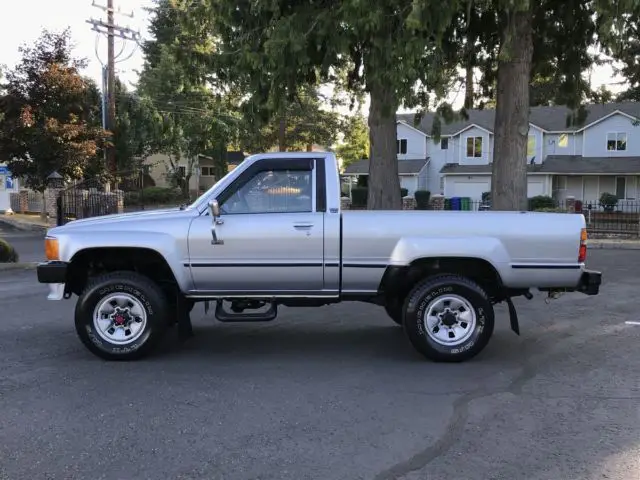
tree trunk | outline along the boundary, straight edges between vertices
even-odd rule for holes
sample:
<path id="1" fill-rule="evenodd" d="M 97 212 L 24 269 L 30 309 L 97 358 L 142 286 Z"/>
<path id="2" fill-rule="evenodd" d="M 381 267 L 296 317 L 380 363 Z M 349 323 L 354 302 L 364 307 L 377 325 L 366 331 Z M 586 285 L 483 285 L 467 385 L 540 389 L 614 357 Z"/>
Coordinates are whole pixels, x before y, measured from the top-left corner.
<path id="1" fill-rule="evenodd" d="M 465 90 L 465 94 L 464 107 L 467 109 L 474 109 L 474 75 L 472 62 L 468 62 L 466 69 Z"/>
<path id="2" fill-rule="evenodd" d="M 529 2 L 529 9 L 509 12 L 505 33 L 501 47 L 498 71 L 495 122 L 494 129 L 495 136 L 492 175 L 491 200 L 493 210 L 519 211 L 527 209 L 527 162 L 526 157 L 529 126 L 529 83 L 533 49 L 532 40 L 532 21 L 531 2 Z"/>
<path id="3" fill-rule="evenodd" d="M 368 119 L 370 142 L 370 152 L 367 207 L 372 210 L 393 210 L 402 208 L 402 202 L 399 177 L 398 172 L 396 122 L 397 99 L 394 90 L 384 85 L 370 85 L 370 106 Z"/>
<path id="4" fill-rule="evenodd" d="M 285 111 L 283 111 L 280 116 L 279 121 L 278 143 L 279 147 L 279 151 L 282 152 L 286 151 L 286 128 L 287 124 Z"/>
<path id="5" fill-rule="evenodd" d="M 473 0 L 469 0 L 467 5 L 466 20 L 467 25 L 465 54 L 465 91 L 464 108 L 469 109 L 473 109 L 474 105 L 474 70 L 476 62 L 476 49 L 475 45 L 476 41 L 476 36 L 471 28 L 473 20 L 473 13 L 474 11 Z"/>

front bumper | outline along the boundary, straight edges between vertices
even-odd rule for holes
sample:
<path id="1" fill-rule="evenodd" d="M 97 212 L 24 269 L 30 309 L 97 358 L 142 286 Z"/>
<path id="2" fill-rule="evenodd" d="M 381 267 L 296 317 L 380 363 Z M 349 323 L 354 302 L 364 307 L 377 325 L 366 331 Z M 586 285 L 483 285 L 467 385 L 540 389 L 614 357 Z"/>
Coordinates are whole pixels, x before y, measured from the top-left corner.
<path id="1" fill-rule="evenodd" d="M 587 295 L 598 295 L 602 279 L 602 273 L 598 271 L 585 269 L 582 273 L 581 277 L 576 290 Z"/>
<path id="2" fill-rule="evenodd" d="M 68 266 L 66 262 L 54 261 L 49 261 L 45 262 L 42 262 L 37 265 L 37 277 L 39 283 L 50 284 L 64 284 L 66 281 L 67 268 Z"/>

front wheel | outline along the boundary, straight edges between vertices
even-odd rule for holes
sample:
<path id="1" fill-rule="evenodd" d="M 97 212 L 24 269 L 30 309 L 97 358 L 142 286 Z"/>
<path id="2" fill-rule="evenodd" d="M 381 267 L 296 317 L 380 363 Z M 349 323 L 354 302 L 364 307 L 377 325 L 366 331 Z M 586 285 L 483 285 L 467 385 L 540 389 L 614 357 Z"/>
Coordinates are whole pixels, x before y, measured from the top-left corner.
<path id="1" fill-rule="evenodd" d="M 460 362 L 471 359 L 486 347 L 494 329 L 494 314 L 493 307 L 485 291 L 476 283 L 464 277 L 456 275 L 439 275 L 420 282 L 407 297 L 404 306 L 404 326 L 406 334 L 415 348 L 428 359 L 440 362 Z"/>
<path id="2" fill-rule="evenodd" d="M 107 360 L 132 360 L 141 358 L 149 353 L 166 332 L 168 325 L 167 313 L 169 308 L 162 290 L 147 277 L 133 272 L 124 271 L 108 273 L 91 280 L 78 300 L 75 311 L 75 325 L 78 336 L 86 347 L 97 356 Z"/>

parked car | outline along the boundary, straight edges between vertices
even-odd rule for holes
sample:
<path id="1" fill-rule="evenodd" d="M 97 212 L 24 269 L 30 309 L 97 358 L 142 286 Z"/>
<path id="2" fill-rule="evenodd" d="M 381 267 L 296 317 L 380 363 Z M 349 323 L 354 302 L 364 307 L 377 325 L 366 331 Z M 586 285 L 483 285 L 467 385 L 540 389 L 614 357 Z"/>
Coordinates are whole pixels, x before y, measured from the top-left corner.
<path id="1" fill-rule="evenodd" d="M 280 305 L 314 307 L 347 301 L 372 303 L 383 307 L 394 322 L 401 324 L 414 347 L 430 360 L 450 362 L 469 360 L 485 348 L 494 330 L 494 305 L 505 301 L 509 308 L 511 328 L 519 334 L 518 318 L 511 298 L 518 296 L 532 297 L 530 289 L 537 288 L 550 294 L 574 290 L 588 295 L 598 295 L 602 273 L 586 269 L 587 239 L 583 215 L 524 212 L 420 211 L 341 211 L 338 165 L 332 153 L 269 153 L 250 156 L 188 207 L 82 219 L 48 230 L 45 243 L 47 261 L 37 267 L 38 280 L 50 286 L 49 300 L 58 300 L 76 295 L 75 325 L 79 338 L 91 352 L 105 359 L 137 359 L 151 352 L 170 326 L 176 323 L 183 339 L 191 335 L 190 313 L 196 303 L 216 303 L 215 317 L 222 322 L 254 322 L 275 320 Z"/>

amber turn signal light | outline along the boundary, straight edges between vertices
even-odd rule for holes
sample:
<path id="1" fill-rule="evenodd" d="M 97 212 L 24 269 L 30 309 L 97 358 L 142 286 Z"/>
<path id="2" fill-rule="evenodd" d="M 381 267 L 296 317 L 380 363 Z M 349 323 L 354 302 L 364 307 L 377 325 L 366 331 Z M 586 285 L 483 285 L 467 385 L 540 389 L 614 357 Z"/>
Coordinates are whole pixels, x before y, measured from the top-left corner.
<path id="1" fill-rule="evenodd" d="M 50 237 L 45 237 L 45 255 L 46 259 L 50 261 L 59 260 L 59 248 L 58 239 Z"/>

